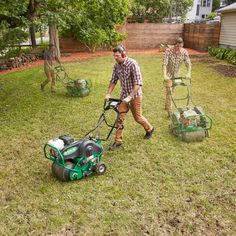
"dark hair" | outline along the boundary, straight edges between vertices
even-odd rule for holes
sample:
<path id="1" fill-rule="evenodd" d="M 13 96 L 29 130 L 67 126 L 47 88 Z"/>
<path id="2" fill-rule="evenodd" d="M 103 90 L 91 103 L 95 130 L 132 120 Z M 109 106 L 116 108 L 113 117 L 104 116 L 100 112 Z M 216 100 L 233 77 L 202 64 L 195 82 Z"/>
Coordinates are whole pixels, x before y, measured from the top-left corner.
<path id="1" fill-rule="evenodd" d="M 177 37 L 174 42 L 175 46 L 177 44 L 183 44 L 184 42 L 182 38 L 183 37 Z"/>
<path id="2" fill-rule="evenodd" d="M 116 53 L 117 52 L 122 53 L 126 51 L 125 47 L 123 45 L 119 45 L 113 48 L 113 52 Z"/>

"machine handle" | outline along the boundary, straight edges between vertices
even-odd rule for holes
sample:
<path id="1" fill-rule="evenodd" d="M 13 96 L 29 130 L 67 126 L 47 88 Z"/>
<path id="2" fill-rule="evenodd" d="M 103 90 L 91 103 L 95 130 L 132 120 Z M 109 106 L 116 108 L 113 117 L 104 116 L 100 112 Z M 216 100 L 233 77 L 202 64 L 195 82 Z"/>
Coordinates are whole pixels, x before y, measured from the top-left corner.
<path id="1" fill-rule="evenodd" d="M 103 107 L 105 111 L 106 107 L 110 107 L 108 106 L 113 102 L 117 102 L 117 106 L 123 101 L 119 100 L 121 99 L 109 98 L 108 102 L 106 99 L 104 102 L 104 103 Z"/>
<path id="2" fill-rule="evenodd" d="M 44 154 L 45 158 L 49 159 L 50 160 L 55 161 L 56 158 L 50 155 L 49 157 L 46 149 L 48 148 L 46 147 L 49 147 L 54 150 L 59 154 L 59 158 L 60 158 L 63 165 L 64 165 L 64 159 L 62 154 L 58 148 L 54 147 L 51 145 L 47 143 L 47 144 L 44 145 Z"/>
<path id="3" fill-rule="evenodd" d="M 172 77 L 174 78 L 170 78 L 173 82 L 174 83 L 175 83 L 179 85 L 186 85 L 186 82 L 185 84 L 184 80 L 189 81 L 189 85 L 191 85 L 192 81 L 191 78 L 181 77 Z M 176 82 L 179 80 L 181 80 L 181 82 Z"/>

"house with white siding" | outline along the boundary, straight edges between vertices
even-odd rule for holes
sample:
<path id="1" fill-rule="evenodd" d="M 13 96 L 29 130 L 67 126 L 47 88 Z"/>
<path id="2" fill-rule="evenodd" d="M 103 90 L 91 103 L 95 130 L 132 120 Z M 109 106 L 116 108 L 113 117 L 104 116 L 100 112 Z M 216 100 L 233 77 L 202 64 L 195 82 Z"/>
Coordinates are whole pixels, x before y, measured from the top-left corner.
<path id="1" fill-rule="evenodd" d="M 229 5 L 218 10 L 218 11 L 216 12 L 221 14 L 221 30 L 220 35 L 219 46 L 225 48 L 229 48 L 236 49 L 236 3 L 232 3 L 234 4 Z"/>
<path id="2" fill-rule="evenodd" d="M 193 1 L 193 5 L 192 7 L 186 15 L 186 23 L 199 22 L 206 20 L 207 15 L 212 12 L 212 6 L 213 0 L 195 0 Z"/>

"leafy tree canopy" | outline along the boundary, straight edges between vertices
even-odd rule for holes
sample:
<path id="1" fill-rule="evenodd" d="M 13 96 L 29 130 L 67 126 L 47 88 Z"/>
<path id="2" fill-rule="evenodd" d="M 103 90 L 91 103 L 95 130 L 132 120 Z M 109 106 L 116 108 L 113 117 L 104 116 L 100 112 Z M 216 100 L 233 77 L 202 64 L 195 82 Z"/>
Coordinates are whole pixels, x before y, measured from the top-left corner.
<path id="1" fill-rule="evenodd" d="M 93 52 L 97 46 L 109 46 L 115 44 L 123 39 L 122 35 L 116 32 L 116 28 L 117 24 L 122 24 L 128 14 L 128 0 L 105 0 L 107 1 L 99 0 L 89 0 L 83 5 L 75 6 L 69 18 L 67 18 L 67 24 L 62 26 L 62 34 L 65 36 L 71 36 L 79 40 L 83 43 Z"/>
<path id="2" fill-rule="evenodd" d="M 4 43 L 4 32 L 6 33 L 8 29 L 12 28 L 19 31 L 25 32 L 25 28 L 33 24 L 40 26 L 40 24 L 47 24 L 50 26 L 52 23 L 62 30 L 63 34 L 69 34 L 78 39 L 89 47 L 93 47 L 99 45 L 110 45 L 117 41 L 121 40 L 122 36 L 116 32 L 115 28 L 117 24 L 123 23 L 128 13 L 128 0 L 51 0 L 1 0 L 0 5 L 0 29 L 2 33 L 0 36 L 0 42 Z"/>
<path id="3" fill-rule="evenodd" d="M 170 18 L 174 16 L 179 16 L 183 18 L 184 18 L 188 10 L 192 5 L 193 4 L 193 0 L 182 0 L 178 1 L 170 0 L 133 0 L 132 3 L 131 7 L 132 17 L 134 21 L 142 22 L 146 20 L 150 22 L 159 22 L 163 20 L 163 18 L 169 17 Z"/>

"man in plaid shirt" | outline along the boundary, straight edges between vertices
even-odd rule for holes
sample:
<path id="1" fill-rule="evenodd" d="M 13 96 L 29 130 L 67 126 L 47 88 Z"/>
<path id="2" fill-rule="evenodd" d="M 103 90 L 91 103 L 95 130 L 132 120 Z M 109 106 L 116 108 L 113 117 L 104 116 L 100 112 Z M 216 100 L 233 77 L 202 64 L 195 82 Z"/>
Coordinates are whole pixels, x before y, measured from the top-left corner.
<path id="1" fill-rule="evenodd" d="M 56 63 L 60 64 L 60 62 L 55 52 L 56 47 L 54 45 L 50 44 L 48 49 L 44 51 L 44 70 L 47 77 L 43 83 L 41 85 L 41 90 L 43 91 L 45 86 L 51 81 L 51 92 L 54 93 L 55 93 L 55 89 L 56 77 L 54 69 L 54 67 Z"/>
<path id="2" fill-rule="evenodd" d="M 113 55 L 116 62 L 114 66 L 112 75 L 106 96 L 105 95 L 105 100 L 109 100 L 118 80 L 120 81 L 121 87 L 122 89 L 120 94 L 120 98 L 122 101 L 118 108 L 119 112 L 124 112 L 128 110 L 128 105 L 130 102 L 130 108 L 133 116 L 136 122 L 143 126 L 146 133 L 144 137 L 146 139 L 151 139 L 154 128 L 142 114 L 142 92 L 141 88 L 142 84 L 142 78 L 140 68 L 138 64 L 135 60 L 130 58 L 126 56 L 126 51 L 123 45 L 119 45 L 113 49 Z M 121 146 L 123 137 L 124 128 L 122 124 L 124 120 L 127 113 L 121 113 L 120 118 L 117 125 L 119 127 L 116 132 L 115 141 L 111 148 L 112 150 L 116 148 Z"/>
<path id="3" fill-rule="evenodd" d="M 188 53 L 183 47 L 183 39 L 179 37 L 180 38 L 176 38 L 175 43 L 173 48 L 168 48 L 165 53 L 165 55 L 163 61 L 163 67 L 164 81 L 166 90 L 166 94 L 165 111 L 166 109 L 169 115 L 172 109 L 171 93 L 172 91 L 172 83 L 171 78 L 174 78 L 181 77 L 181 73 L 180 70 L 182 62 L 184 62 L 187 69 L 186 79 L 190 79 L 191 77 L 191 64 L 190 59 Z"/>

